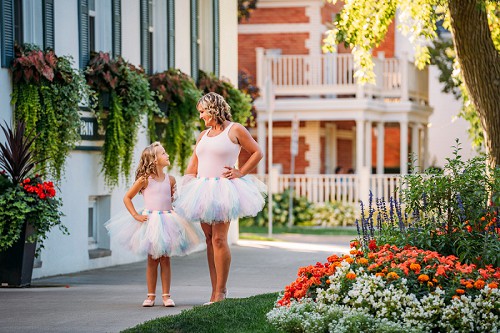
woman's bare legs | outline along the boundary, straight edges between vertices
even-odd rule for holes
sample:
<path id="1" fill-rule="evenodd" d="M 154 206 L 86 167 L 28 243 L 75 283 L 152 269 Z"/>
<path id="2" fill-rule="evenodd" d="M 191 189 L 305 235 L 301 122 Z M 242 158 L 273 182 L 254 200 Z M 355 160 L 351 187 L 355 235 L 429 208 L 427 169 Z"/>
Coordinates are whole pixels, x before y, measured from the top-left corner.
<path id="1" fill-rule="evenodd" d="M 146 275 L 146 280 L 147 284 L 148 294 L 152 295 L 148 295 L 148 299 L 153 300 L 155 299 L 154 295 L 156 291 L 157 273 L 158 265 L 161 261 L 158 259 L 154 259 L 148 254 L 147 262 Z"/>
<path id="2" fill-rule="evenodd" d="M 206 238 L 207 252 L 207 258 L 212 289 L 212 293 L 210 298 L 210 302 L 213 302 L 215 298 L 215 292 L 216 288 L 217 278 L 214 259 L 214 255 L 212 243 L 212 225 L 204 223 L 201 223 L 201 226 Z"/>
<path id="3" fill-rule="evenodd" d="M 170 294 L 171 275 L 170 262 L 170 258 L 167 256 L 163 256 L 159 258 L 159 259 L 161 270 L 162 293 L 162 295 L 169 294 Z M 168 296 L 163 296 L 163 300 L 167 300 Z"/>
<path id="4" fill-rule="evenodd" d="M 207 255 L 211 281 L 212 285 L 212 293 L 210 301 L 219 301 L 224 299 L 226 294 L 226 285 L 228 277 L 231 260 L 231 255 L 229 246 L 227 242 L 227 236 L 230 224 L 231 223 L 215 223 L 211 225 L 202 223 L 202 228 L 205 234 L 207 242 Z"/>

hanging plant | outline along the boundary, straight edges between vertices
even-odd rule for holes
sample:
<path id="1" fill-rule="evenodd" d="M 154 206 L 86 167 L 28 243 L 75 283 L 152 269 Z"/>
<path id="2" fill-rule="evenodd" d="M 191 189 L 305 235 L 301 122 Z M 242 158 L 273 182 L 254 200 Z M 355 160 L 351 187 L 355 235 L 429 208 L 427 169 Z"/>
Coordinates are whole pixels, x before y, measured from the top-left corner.
<path id="1" fill-rule="evenodd" d="M 227 79 L 220 79 L 213 75 L 200 70 L 198 88 L 204 92 L 202 93 L 215 92 L 223 96 L 231 108 L 231 114 L 234 121 L 244 125 L 254 126 L 254 118 L 252 115 L 252 100 L 250 96 L 237 88 Z"/>
<path id="2" fill-rule="evenodd" d="M 96 111 L 96 115 L 101 127 L 105 128 L 105 136 L 103 148 L 102 167 L 106 184 L 110 187 L 118 185 L 121 174 L 128 181 L 130 174 L 134 147 L 142 116 L 151 112 L 158 113 L 158 107 L 153 97 L 154 93 L 150 90 L 148 80 L 142 69 L 127 62 L 122 57 L 111 58 L 108 53 L 99 52 L 91 56 L 86 72 L 87 83 L 98 95 L 98 107 Z"/>
<path id="3" fill-rule="evenodd" d="M 164 72 L 152 75 L 149 79 L 151 88 L 155 93 L 155 97 L 160 106 L 156 114 L 151 114 L 157 121 L 150 121 L 150 136 L 151 140 L 160 140 L 170 156 L 172 162 L 178 165 L 182 173 L 184 172 L 188 159 L 192 152 L 192 143 L 195 141 L 194 134 L 199 124 L 199 120 L 196 104 L 201 95 L 201 91 L 197 88 L 193 79 L 189 76 L 177 69 L 170 69 Z"/>
<path id="4" fill-rule="evenodd" d="M 79 103 L 88 101 L 91 92 L 85 81 L 83 74 L 72 67 L 72 57 L 57 57 L 51 48 L 44 51 L 33 45 L 26 44 L 22 46 L 15 45 L 15 57 L 11 67 L 13 82 L 13 91 L 11 97 L 11 103 L 15 106 L 14 119 L 26 122 L 26 131 L 39 133 L 31 148 L 35 159 L 41 161 L 39 167 L 59 181 L 63 173 L 65 160 L 80 138 L 80 126 Z"/>

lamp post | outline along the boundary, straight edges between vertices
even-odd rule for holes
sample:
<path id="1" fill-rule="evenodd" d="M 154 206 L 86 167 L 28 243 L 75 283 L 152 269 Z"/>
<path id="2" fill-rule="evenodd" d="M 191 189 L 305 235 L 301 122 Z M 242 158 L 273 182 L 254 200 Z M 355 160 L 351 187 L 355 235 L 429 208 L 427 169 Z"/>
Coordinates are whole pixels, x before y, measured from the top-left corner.
<path id="1" fill-rule="evenodd" d="M 275 98 L 271 78 L 267 76 L 265 88 L 266 92 L 266 106 L 268 113 L 268 237 L 272 238 L 273 227 L 272 223 L 273 219 L 272 204 L 273 200 L 272 196 L 274 179 L 272 171 L 273 163 L 273 120 L 274 104 Z"/>

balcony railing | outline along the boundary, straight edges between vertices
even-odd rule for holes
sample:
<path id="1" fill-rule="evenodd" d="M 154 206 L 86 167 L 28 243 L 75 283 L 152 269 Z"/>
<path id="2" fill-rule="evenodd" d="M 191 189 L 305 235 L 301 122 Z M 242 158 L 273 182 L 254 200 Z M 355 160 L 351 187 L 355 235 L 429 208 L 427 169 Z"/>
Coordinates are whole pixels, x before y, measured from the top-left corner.
<path id="1" fill-rule="evenodd" d="M 401 180 L 400 175 L 393 174 L 349 175 L 344 174 L 340 175 L 325 174 L 317 175 L 308 175 L 302 174 L 293 176 L 284 174 L 274 174 L 272 193 L 280 193 L 290 188 L 292 179 L 294 180 L 294 192 L 295 196 L 302 196 L 307 198 L 310 202 L 317 203 L 331 202 L 336 201 L 351 204 L 358 204 L 360 200 L 367 203 L 369 190 L 373 193 L 373 198 L 384 198 L 387 202 L 390 197 L 399 198 L 398 190 L 401 185 Z M 258 178 L 267 183 L 269 178 L 267 175 Z"/>
<path id="2" fill-rule="evenodd" d="M 272 81 L 275 96 L 296 96 L 319 95 L 346 97 L 367 98 L 365 97 L 404 101 L 411 100 L 426 103 L 428 102 L 428 69 L 418 70 L 411 62 L 393 58 L 374 58 L 376 79 L 375 84 L 358 85 L 354 76 L 354 62 L 351 54 L 289 55 L 266 55 L 264 48 L 257 48 L 257 84 L 261 87 L 265 87 L 265 80 L 269 77 Z"/>

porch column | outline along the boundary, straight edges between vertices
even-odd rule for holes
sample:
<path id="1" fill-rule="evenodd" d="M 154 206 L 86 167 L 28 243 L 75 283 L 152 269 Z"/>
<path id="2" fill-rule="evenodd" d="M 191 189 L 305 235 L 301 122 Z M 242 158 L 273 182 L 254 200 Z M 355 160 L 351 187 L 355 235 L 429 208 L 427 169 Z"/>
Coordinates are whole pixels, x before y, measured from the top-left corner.
<path id="1" fill-rule="evenodd" d="M 422 159 L 422 166 L 423 170 L 426 170 L 430 165 L 428 151 L 429 153 L 429 135 L 428 124 L 424 124 L 423 129 L 423 140 Z"/>
<path id="2" fill-rule="evenodd" d="M 263 155 L 263 157 L 259 163 L 257 167 L 258 174 L 262 176 L 265 175 L 266 165 L 266 150 L 267 146 L 266 141 L 266 134 L 267 130 L 266 126 L 266 122 L 262 120 L 258 120 L 257 123 L 257 141 L 262 151 Z"/>
<path id="3" fill-rule="evenodd" d="M 364 135 L 365 131 L 364 124 L 365 122 L 362 120 L 356 120 L 356 173 L 362 172 L 361 171 L 362 167 L 365 165 L 364 160 Z"/>
<path id="4" fill-rule="evenodd" d="M 420 172 L 420 170 L 415 170 L 415 166 L 420 166 L 421 164 L 420 147 L 420 127 L 422 127 L 418 124 L 413 124 L 411 131 L 411 147 L 412 159 L 412 163 L 413 165 L 413 160 L 416 159 L 417 165 L 413 166 L 414 170 L 413 169 L 411 173 Z"/>
<path id="5" fill-rule="evenodd" d="M 365 144 L 365 166 L 367 166 L 370 174 L 372 173 L 372 122 L 370 121 L 366 121 L 365 126 L 366 131 Z"/>
<path id="6" fill-rule="evenodd" d="M 377 174 L 383 174 L 384 172 L 385 146 L 385 127 L 383 122 L 378 122 L 377 125 L 377 165 L 376 170 Z"/>
<path id="7" fill-rule="evenodd" d="M 403 175 L 408 173 L 408 121 L 401 121 L 400 124 L 400 173 Z"/>

